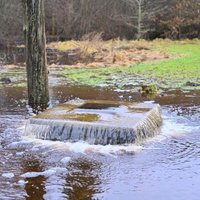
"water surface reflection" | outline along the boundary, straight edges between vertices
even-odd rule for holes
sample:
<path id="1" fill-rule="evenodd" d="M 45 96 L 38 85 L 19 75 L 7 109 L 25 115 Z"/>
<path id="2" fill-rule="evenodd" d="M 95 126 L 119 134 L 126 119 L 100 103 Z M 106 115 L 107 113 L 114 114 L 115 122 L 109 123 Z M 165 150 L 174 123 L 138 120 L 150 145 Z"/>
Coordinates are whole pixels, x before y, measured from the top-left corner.
<path id="1" fill-rule="evenodd" d="M 200 160 L 200 128 L 199 124 L 200 114 L 199 110 L 200 106 L 200 91 L 195 91 L 186 93 L 179 91 L 171 91 L 156 97 L 155 101 L 161 104 L 163 109 L 164 124 L 159 136 L 147 142 L 136 151 L 135 146 L 92 146 L 88 144 L 78 143 L 76 144 L 41 141 L 37 142 L 32 140 L 28 141 L 22 138 L 23 127 L 28 117 L 26 110 L 26 92 L 24 88 L 17 88 L 5 87 L 0 89 L 0 183 L 0 199 L 29 199 L 45 199 L 49 200 L 54 199 L 67 199 L 71 200 L 80 199 L 108 199 L 147 200 L 151 199 L 158 200 L 162 199 L 175 200 L 179 199 L 184 200 L 188 199 L 195 200 L 199 200 Z M 84 86 L 74 86 L 59 86 L 51 87 L 51 98 L 53 103 L 63 102 L 76 97 L 86 99 L 99 99 L 131 101 L 146 101 L 151 99 L 142 97 L 139 93 L 119 92 L 113 91 L 112 88 L 92 88 Z M 9 172 L 14 174 L 14 178 L 6 178 L 4 175 Z M 34 172 L 34 177 L 24 177 L 21 175 Z M 66 157 L 70 158 L 69 162 L 64 163 L 60 161 Z"/>
<path id="2" fill-rule="evenodd" d="M 67 195 L 68 193 L 68 198 L 71 200 L 92 199 L 95 194 L 100 193 L 100 189 L 99 187 L 101 184 L 101 180 L 100 176 L 101 172 L 101 163 L 96 160 L 89 160 L 80 158 L 75 160 L 74 160 L 70 163 L 68 167 L 69 173 L 67 177 L 66 178 L 67 185 L 70 188 L 66 190 Z"/>
<path id="3" fill-rule="evenodd" d="M 26 181 L 25 188 L 24 188 L 27 194 L 26 199 L 28 200 L 43 199 L 44 194 L 46 193 L 44 184 L 46 180 L 47 179 L 43 176 L 36 176 L 38 177 L 30 178 L 26 178 L 25 181 Z M 28 172 L 40 172 L 44 170 L 44 169 L 41 165 L 41 163 L 37 158 L 31 157 L 27 158 L 26 157 L 23 161 L 22 159 L 22 174 Z"/>

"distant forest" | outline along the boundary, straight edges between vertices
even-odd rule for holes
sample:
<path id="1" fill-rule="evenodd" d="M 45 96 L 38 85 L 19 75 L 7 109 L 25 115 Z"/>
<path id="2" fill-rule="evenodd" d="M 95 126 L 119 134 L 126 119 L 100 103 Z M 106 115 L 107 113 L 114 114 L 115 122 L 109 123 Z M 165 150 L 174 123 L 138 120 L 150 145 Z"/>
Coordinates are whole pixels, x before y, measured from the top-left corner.
<path id="1" fill-rule="evenodd" d="M 200 38 L 200 0 L 45 0 L 46 27 L 47 39 L 49 41 L 72 40 L 70 39 L 79 40 L 90 37 L 94 34 L 101 34 L 102 39 L 106 40 L 115 38 L 126 39 L 144 39 L 167 38 L 173 39 Z M 21 43 L 23 40 L 23 11 L 21 3 L 21 0 L 0 0 L 0 44 L 6 43 Z"/>

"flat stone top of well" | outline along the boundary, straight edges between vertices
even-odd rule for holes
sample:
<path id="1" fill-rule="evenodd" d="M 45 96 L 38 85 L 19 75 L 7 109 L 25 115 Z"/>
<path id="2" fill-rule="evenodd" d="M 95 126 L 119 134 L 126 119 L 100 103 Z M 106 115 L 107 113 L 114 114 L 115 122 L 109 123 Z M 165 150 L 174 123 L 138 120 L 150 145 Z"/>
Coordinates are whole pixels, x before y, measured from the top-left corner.
<path id="1" fill-rule="evenodd" d="M 106 126 L 127 127 L 133 127 L 137 123 L 145 118 L 152 109 L 160 107 L 159 105 L 150 103 L 138 103 L 118 102 L 114 101 L 92 100 L 82 100 L 78 99 L 76 100 L 72 100 L 54 107 L 43 112 L 36 116 L 33 120 L 39 120 L 43 121 L 47 120 L 58 122 L 56 121 L 63 122 L 69 122 L 75 124 L 79 123 L 82 124 L 102 125 Z"/>

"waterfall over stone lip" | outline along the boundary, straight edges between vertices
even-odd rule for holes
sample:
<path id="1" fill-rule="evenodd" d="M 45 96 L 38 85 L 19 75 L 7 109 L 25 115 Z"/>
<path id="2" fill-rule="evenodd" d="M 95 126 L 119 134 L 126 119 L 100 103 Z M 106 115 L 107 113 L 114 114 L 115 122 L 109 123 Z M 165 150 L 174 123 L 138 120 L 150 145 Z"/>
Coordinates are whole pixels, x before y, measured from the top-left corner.
<path id="1" fill-rule="evenodd" d="M 79 100 L 73 100 L 59 105 L 40 114 L 35 117 L 30 119 L 26 125 L 25 132 L 26 136 L 47 140 L 53 140 L 77 142 L 77 141 L 82 140 L 86 141 L 92 144 L 100 144 L 104 145 L 111 144 L 120 144 L 141 143 L 145 138 L 152 137 L 159 133 L 159 128 L 162 124 L 161 109 L 158 104 L 142 103 L 129 103 L 125 102 L 103 101 L 83 100 L 77 99 Z"/>

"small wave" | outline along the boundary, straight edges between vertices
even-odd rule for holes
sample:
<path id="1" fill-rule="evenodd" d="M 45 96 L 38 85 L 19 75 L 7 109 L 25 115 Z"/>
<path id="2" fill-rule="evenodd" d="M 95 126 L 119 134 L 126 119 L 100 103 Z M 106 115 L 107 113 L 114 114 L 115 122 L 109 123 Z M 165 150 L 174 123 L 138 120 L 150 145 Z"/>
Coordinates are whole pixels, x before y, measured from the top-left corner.
<path id="1" fill-rule="evenodd" d="M 196 126 L 190 125 L 187 123 L 180 123 L 176 122 L 173 118 L 170 118 L 166 116 L 164 116 L 163 124 L 160 131 L 160 134 L 153 138 L 148 139 L 148 141 L 153 142 L 151 141 L 157 142 L 161 142 L 167 139 L 174 138 L 182 138 L 191 133 L 199 131 L 199 126 Z"/>
<path id="2" fill-rule="evenodd" d="M 55 168 L 51 168 L 45 171 L 41 172 L 28 172 L 21 175 L 21 177 L 26 178 L 32 178 L 40 176 L 44 176 L 47 177 L 51 176 L 55 174 L 64 174 L 68 171 L 67 170 L 66 168 L 57 167 L 53 167 Z"/>
<path id="3" fill-rule="evenodd" d="M 13 178 L 15 175 L 12 173 L 4 173 L 1 175 L 5 178 Z"/>
<path id="4" fill-rule="evenodd" d="M 75 153 L 79 153 L 86 154 L 95 153 L 103 155 L 115 156 L 120 154 L 131 153 L 136 153 L 141 150 L 142 150 L 142 146 L 132 144 L 126 145 L 104 145 L 106 146 L 100 145 L 92 145 L 86 142 L 81 141 L 73 143 L 69 142 L 52 141 L 36 139 L 32 139 L 31 140 L 34 144 L 35 145 L 31 148 L 34 150 L 36 149 L 37 150 L 48 148 L 54 148 L 55 150 L 62 151 L 70 151 Z M 24 139 L 29 140 L 30 140 L 30 138 L 25 137 L 27 138 Z"/>

